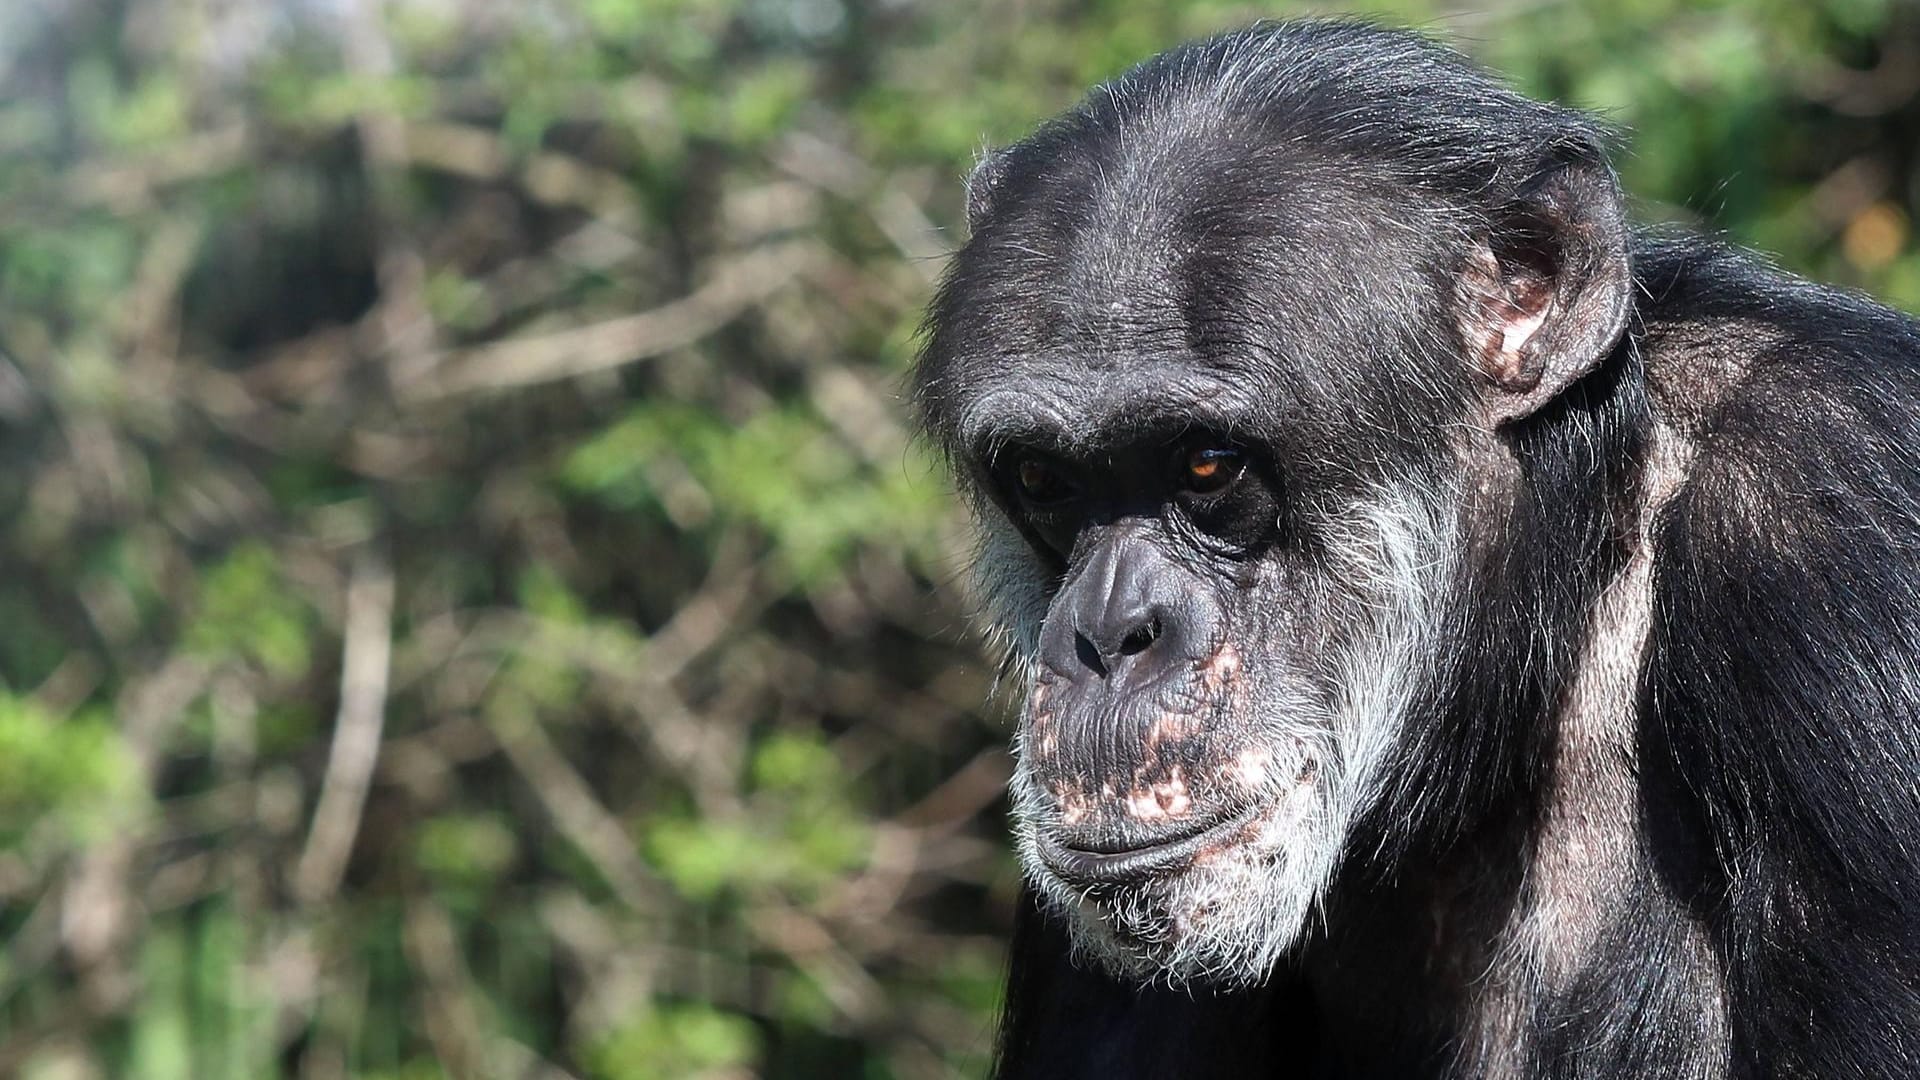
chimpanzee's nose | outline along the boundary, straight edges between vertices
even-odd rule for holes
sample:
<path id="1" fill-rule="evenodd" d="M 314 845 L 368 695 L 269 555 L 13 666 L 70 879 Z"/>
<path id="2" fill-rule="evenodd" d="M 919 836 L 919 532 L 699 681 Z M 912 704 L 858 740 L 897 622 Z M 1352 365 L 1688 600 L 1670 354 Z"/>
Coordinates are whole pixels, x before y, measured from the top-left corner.
<path id="1" fill-rule="evenodd" d="M 1175 661 L 1192 659 L 1187 653 L 1211 640 L 1211 626 L 1195 626 L 1209 606 L 1195 602 L 1194 580 L 1159 552 L 1157 545 L 1134 530 L 1118 529 L 1092 552 L 1055 599 L 1041 639 L 1042 659 L 1054 672 L 1078 682 L 1091 678 L 1141 683 L 1150 681 Z"/>
<path id="2" fill-rule="evenodd" d="M 1166 625 L 1159 605 L 1147 604 L 1130 606 L 1121 610 L 1110 609 L 1088 613 L 1085 620 L 1075 619 L 1075 646 L 1077 659 L 1088 669 L 1099 675 L 1106 675 L 1119 669 L 1127 658 L 1148 651 L 1161 636 Z"/>

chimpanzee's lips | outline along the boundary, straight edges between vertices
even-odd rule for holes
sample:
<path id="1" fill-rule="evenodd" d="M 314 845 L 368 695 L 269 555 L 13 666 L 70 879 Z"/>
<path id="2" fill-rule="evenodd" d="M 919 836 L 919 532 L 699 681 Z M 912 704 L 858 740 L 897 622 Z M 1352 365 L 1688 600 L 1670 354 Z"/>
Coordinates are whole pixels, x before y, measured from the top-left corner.
<path id="1" fill-rule="evenodd" d="M 1187 869 L 1203 853 L 1232 844 L 1235 835 L 1248 825 L 1260 808 L 1257 803 L 1211 823 L 1200 823 L 1192 832 L 1151 844 L 1115 851 L 1099 851 L 1070 847 L 1043 832 L 1037 837 L 1038 855 L 1046 867 L 1068 884 L 1081 887 L 1104 885 L 1136 885 Z"/>

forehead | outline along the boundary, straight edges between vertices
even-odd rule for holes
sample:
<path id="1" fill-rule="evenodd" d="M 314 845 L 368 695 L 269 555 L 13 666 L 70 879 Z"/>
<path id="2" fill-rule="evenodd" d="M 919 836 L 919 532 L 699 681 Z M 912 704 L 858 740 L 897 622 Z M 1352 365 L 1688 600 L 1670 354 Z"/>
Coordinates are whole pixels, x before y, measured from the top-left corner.
<path id="1" fill-rule="evenodd" d="M 1093 148 L 1070 146 L 1018 177 L 955 260 L 932 314 L 920 379 L 934 424 L 960 445 L 977 448 L 1012 439 L 1108 441 L 1114 431 L 1178 434 L 1183 425 L 1232 432 L 1256 416 L 1271 422 L 1276 413 L 1332 392 L 1380 328 L 1378 297 L 1409 293 L 1417 254 L 1394 239 L 1395 226 L 1351 180 L 1253 155 L 1230 142 L 1223 152 L 1162 152 L 1131 159 L 1090 157 Z"/>
<path id="2" fill-rule="evenodd" d="M 999 447 L 1012 444 L 1041 447 L 1076 457 L 1097 448 L 1172 441 L 1197 430 L 1230 436 L 1250 427 L 1258 416 L 1258 395 L 1248 386 L 1178 359 L 1140 359 L 1100 366 L 1054 363 L 1028 358 L 1008 358 L 1005 369 L 982 377 L 983 390 L 973 395 L 954 422 L 960 442 L 983 456 L 993 456 Z"/>

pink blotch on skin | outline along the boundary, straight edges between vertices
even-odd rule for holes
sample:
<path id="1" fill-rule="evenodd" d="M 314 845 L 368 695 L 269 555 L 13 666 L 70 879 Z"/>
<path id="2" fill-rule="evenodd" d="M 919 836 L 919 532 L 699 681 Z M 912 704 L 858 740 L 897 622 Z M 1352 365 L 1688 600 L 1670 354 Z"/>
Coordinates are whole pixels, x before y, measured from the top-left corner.
<path id="1" fill-rule="evenodd" d="M 1145 738 L 1145 745 L 1150 748 L 1157 748 L 1164 742 L 1189 738 L 1198 733 L 1200 725 L 1197 718 L 1189 714 L 1177 712 L 1164 712 L 1150 725 Z"/>
<path id="2" fill-rule="evenodd" d="M 1206 661 L 1201 670 L 1202 677 L 1210 691 L 1217 692 L 1237 678 L 1241 665 L 1241 656 L 1232 644 L 1224 644 L 1215 654 Z"/>
<path id="3" fill-rule="evenodd" d="M 1192 801 L 1181 771 L 1176 768 L 1166 781 L 1137 788 L 1129 793 L 1126 806 L 1129 814 L 1139 820 L 1154 820 L 1185 815 L 1191 808 Z"/>
<path id="4" fill-rule="evenodd" d="M 1063 783 L 1054 789 L 1055 798 L 1060 807 L 1060 816 L 1063 824 L 1071 825 L 1079 823 L 1087 817 L 1088 813 L 1087 801 L 1081 794 Z"/>
<path id="5" fill-rule="evenodd" d="M 1238 784 L 1249 790 L 1256 790 L 1265 785 L 1273 761 L 1271 753 L 1266 749 L 1255 747 L 1243 751 L 1235 757 L 1229 768 L 1229 773 Z"/>

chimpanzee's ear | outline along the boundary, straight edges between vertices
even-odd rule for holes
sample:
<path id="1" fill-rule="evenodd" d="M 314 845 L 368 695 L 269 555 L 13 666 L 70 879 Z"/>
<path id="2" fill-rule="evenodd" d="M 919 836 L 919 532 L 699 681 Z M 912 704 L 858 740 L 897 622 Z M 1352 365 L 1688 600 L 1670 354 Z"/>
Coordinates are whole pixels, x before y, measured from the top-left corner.
<path id="1" fill-rule="evenodd" d="M 966 207 L 970 232 L 977 234 L 992 205 L 995 190 L 1004 175 L 1007 158 L 1006 152 L 988 149 L 981 153 L 966 182 Z"/>
<path id="2" fill-rule="evenodd" d="M 1487 417 L 1495 425 L 1530 415 L 1598 365 L 1616 345 L 1626 326 L 1631 305 L 1632 277 L 1622 199 L 1613 172 L 1601 157 L 1583 155 L 1550 164 L 1509 208 L 1504 220 L 1473 246 L 1460 273 L 1458 322 L 1468 356 L 1487 382 Z"/>

